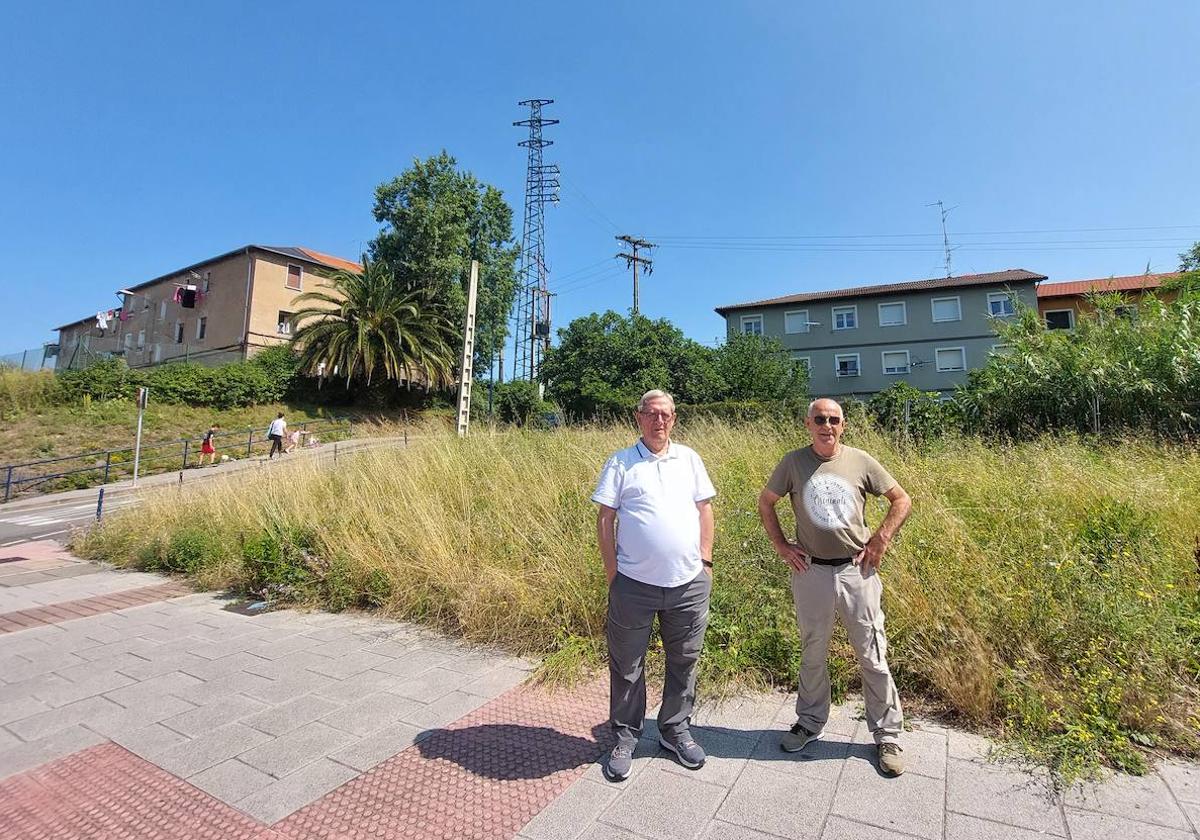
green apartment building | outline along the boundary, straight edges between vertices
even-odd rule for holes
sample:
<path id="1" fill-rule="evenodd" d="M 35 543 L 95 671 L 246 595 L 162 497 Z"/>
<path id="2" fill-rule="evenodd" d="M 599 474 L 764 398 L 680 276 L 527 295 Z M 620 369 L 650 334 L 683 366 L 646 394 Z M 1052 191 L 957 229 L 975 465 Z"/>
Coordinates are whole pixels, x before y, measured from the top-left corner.
<path id="1" fill-rule="evenodd" d="M 779 338 L 789 353 L 809 367 L 811 394 L 866 397 L 902 380 L 924 391 L 937 391 L 946 396 L 965 381 L 968 370 L 983 366 L 999 345 L 992 319 L 1013 317 L 1018 301 L 1037 310 L 1037 284 L 1048 278 L 1022 268 L 996 272 L 799 294 L 718 307 L 715 311 L 725 318 L 728 334 L 747 333 Z"/>

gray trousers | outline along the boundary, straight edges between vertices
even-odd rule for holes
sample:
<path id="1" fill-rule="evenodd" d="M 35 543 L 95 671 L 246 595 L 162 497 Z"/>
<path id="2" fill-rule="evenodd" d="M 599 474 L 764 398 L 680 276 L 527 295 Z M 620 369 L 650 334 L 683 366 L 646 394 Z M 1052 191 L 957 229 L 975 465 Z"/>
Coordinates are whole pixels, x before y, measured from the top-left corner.
<path id="1" fill-rule="evenodd" d="M 632 748 L 642 731 L 646 710 L 645 658 L 655 614 L 659 619 L 659 629 L 666 661 L 666 675 L 658 722 L 660 733 L 670 741 L 687 732 L 695 700 L 696 668 L 707 623 L 712 577 L 702 570 L 698 577 L 686 584 L 668 588 L 645 584 L 618 573 L 609 589 L 607 632 L 610 666 L 610 722 L 619 742 Z"/>
<path id="2" fill-rule="evenodd" d="M 897 690 L 886 659 L 887 645 L 881 601 L 882 583 L 876 570 L 864 571 L 862 566 L 849 563 L 836 567 L 813 564 L 804 572 L 791 571 L 791 584 L 797 620 L 803 643 L 796 710 L 799 723 L 812 732 L 822 731 L 830 712 L 831 690 L 827 659 L 836 615 L 840 615 L 861 668 L 867 723 L 876 743 L 897 742 L 902 728 L 903 716 Z"/>

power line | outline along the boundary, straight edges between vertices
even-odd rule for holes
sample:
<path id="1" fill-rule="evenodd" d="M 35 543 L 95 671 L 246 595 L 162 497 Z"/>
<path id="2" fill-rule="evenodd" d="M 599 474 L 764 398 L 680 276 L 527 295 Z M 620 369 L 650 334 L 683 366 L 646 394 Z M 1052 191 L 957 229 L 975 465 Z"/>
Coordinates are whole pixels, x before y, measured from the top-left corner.
<path id="1" fill-rule="evenodd" d="M 759 240 L 810 239 L 847 239 L 922 238 L 937 237 L 937 233 L 918 232 L 914 233 L 839 234 L 793 234 L 767 235 L 655 235 L 655 239 L 660 241 L 677 240 L 710 240 L 714 239 L 746 241 Z M 1186 225 L 1067 228 L 963 232 L 959 236 L 1035 235 L 1057 233 L 1083 233 L 1106 232 L 1183 230 L 1200 230 L 1200 224 Z"/>
<path id="2" fill-rule="evenodd" d="M 614 257 L 625 260 L 627 268 L 632 268 L 633 276 L 633 299 L 632 314 L 636 316 L 639 312 L 639 281 L 638 272 L 639 266 L 645 266 L 647 275 L 652 274 L 653 268 L 653 260 L 643 256 L 639 256 L 639 249 L 650 249 L 656 246 L 652 243 L 643 239 L 630 236 L 626 234 L 614 237 L 619 241 L 626 243 L 632 253 L 619 252 Z"/>

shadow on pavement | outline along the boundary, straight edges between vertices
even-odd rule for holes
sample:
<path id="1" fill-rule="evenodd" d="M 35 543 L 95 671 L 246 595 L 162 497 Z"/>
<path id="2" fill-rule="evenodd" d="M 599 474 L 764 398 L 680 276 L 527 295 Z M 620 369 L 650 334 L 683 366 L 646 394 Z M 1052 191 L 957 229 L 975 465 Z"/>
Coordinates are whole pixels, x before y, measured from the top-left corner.
<path id="1" fill-rule="evenodd" d="M 612 743 L 607 723 L 592 727 L 592 739 L 563 733 L 548 727 L 507 724 L 489 724 L 453 729 L 434 729 L 418 736 L 418 748 L 422 757 L 429 759 L 446 759 L 477 776 L 497 780 L 509 780 L 543 778 L 558 772 L 577 768 L 594 762 Z"/>

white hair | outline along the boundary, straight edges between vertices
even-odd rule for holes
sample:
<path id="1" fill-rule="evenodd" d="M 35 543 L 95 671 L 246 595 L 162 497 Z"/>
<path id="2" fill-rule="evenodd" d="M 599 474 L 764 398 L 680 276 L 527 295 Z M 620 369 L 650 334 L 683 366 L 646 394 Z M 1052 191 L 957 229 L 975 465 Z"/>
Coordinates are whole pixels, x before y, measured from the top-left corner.
<path id="1" fill-rule="evenodd" d="M 643 394 L 638 403 L 637 409 L 640 413 L 645 410 L 647 403 L 657 399 L 664 399 L 670 404 L 672 413 L 675 411 L 675 405 L 672 395 L 662 390 L 654 389 L 648 391 Z"/>
<path id="2" fill-rule="evenodd" d="M 815 407 L 818 402 L 825 401 L 834 403 L 838 408 L 840 415 L 844 417 L 844 410 L 840 403 L 828 397 L 821 397 L 811 401 L 808 406 L 806 416 L 809 417 L 813 416 Z"/>

